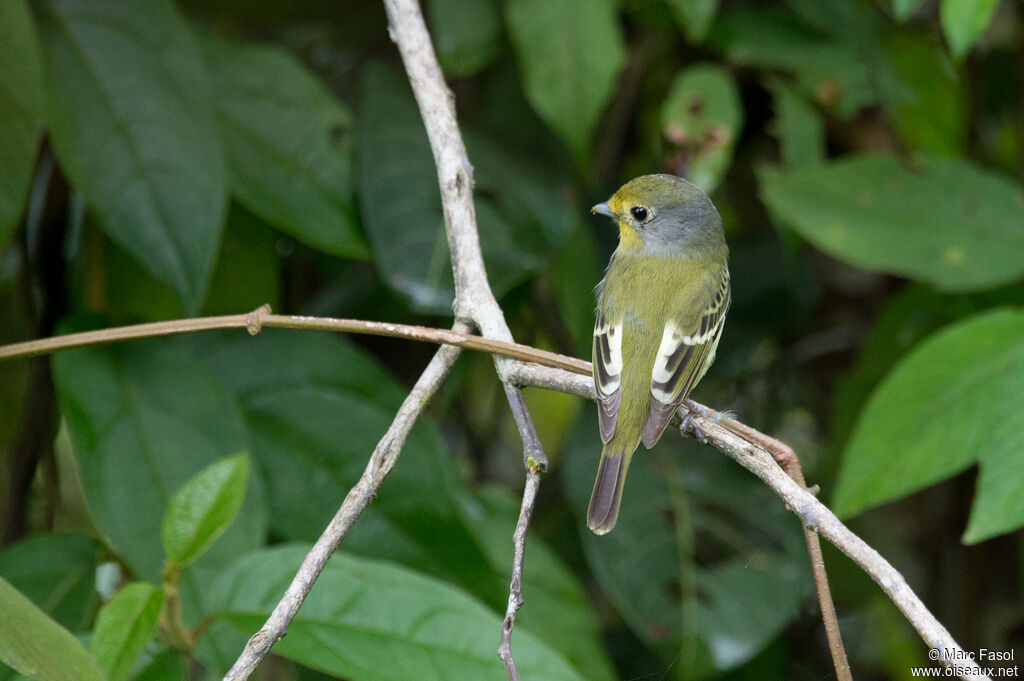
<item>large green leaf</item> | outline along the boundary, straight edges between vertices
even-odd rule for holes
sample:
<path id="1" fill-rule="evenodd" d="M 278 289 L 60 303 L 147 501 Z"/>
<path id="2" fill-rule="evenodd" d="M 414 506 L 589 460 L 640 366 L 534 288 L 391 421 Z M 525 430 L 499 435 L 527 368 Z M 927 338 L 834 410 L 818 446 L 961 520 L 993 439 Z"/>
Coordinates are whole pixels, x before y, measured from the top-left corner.
<path id="1" fill-rule="evenodd" d="M 215 91 L 214 104 L 229 166 L 232 192 L 255 214 L 303 242 L 330 253 L 348 257 L 365 257 L 368 250 L 359 232 L 352 199 L 351 114 L 316 77 L 286 53 L 275 48 L 208 40 L 203 46 Z"/>
<path id="2" fill-rule="evenodd" d="M 42 14 L 41 33 L 45 50 L 49 92 L 48 119 L 51 139 L 62 168 L 98 215 L 102 228 L 178 294 L 188 312 L 197 312 L 205 295 L 219 245 L 227 195 L 224 162 L 209 101 L 209 86 L 194 36 L 169 0 L 46 0 Z"/>
<path id="3" fill-rule="evenodd" d="M 729 73 L 723 68 L 711 65 L 697 65 L 686 68 L 676 76 L 661 107 L 661 126 L 663 135 L 673 147 L 677 148 L 690 180 L 709 193 L 715 189 L 731 165 L 733 149 L 742 129 L 743 113 L 738 91 Z"/>
<path id="4" fill-rule="evenodd" d="M 49 617 L 5 580 L 0 577 L 0 611 L 3 615 L 0 619 L 0 661 L 26 676 L 39 681 L 107 681 L 94 660 L 75 637 Z"/>
<path id="5" fill-rule="evenodd" d="M 502 625 L 501 617 L 461 590 L 403 567 L 339 553 L 331 558 L 289 629 L 287 636 L 275 645 L 274 652 L 303 664 L 352 681 L 386 681 L 471 679 L 499 681 L 507 676 L 495 653 Z M 222 592 L 218 617 L 249 633 L 259 628 L 291 581 L 309 546 L 304 545 L 263 550 L 243 557 L 218 581 Z M 512 638 L 518 669 L 524 678 L 539 681 L 577 681 L 583 678 L 561 657 L 527 632 L 517 630 Z"/>
<path id="6" fill-rule="evenodd" d="M 500 54 L 501 42 L 501 16 L 498 0 L 476 0 L 469 2 L 458 0 L 431 0 L 426 5 L 432 38 L 438 58 L 447 75 L 462 77 L 470 76 L 490 64 Z"/>
<path id="7" fill-rule="evenodd" d="M 925 0 L 893 0 L 893 10 L 896 17 L 902 21 L 907 19 L 923 4 Z"/>
<path id="8" fill-rule="evenodd" d="M 233 522 L 243 503 L 250 470 L 249 460 L 247 454 L 240 454 L 214 463 L 203 469 L 172 496 L 167 505 L 162 525 L 162 541 L 168 559 L 183 567 L 195 561 Z"/>
<path id="9" fill-rule="evenodd" d="M 33 601 L 42 611 L 73 632 L 79 632 L 88 629 L 99 602 L 95 586 L 95 572 L 100 550 L 100 544 L 90 537 L 80 534 L 35 535 L 6 548 L 0 555 L 0 575 Z"/>
<path id="10" fill-rule="evenodd" d="M 105 673 L 110 681 L 120 681 L 128 676 L 139 656 L 156 633 L 160 613 L 164 600 L 164 592 L 144 582 L 135 582 L 121 589 L 99 612 L 90 644 L 91 650 L 99 666 Z"/>
<path id="11" fill-rule="evenodd" d="M 39 46 L 28 8 L 24 0 L 6 0 L 0 4 L 0 157 L 3 161 L 0 165 L 0 251 L 6 246 L 14 231 L 25 205 L 43 124 L 44 90 Z"/>
<path id="12" fill-rule="evenodd" d="M 364 73 L 357 141 L 357 154 L 362 216 L 373 250 L 373 258 L 381 276 L 390 287 L 404 294 L 414 309 L 439 314 L 450 314 L 454 288 L 436 173 L 424 126 L 406 80 L 391 69 L 374 63 Z M 481 247 L 494 292 L 499 297 L 539 268 L 568 235 L 573 218 L 556 189 L 553 174 L 480 139 L 469 136 L 473 162 L 479 157 L 478 191 L 475 200 Z"/>
<path id="13" fill-rule="evenodd" d="M 1019 454 L 1024 446 L 1024 419 L 1019 408 L 1019 396 L 1024 393 L 1024 312 L 1005 309 L 978 315 L 954 324 L 928 338 L 903 359 L 876 390 L 864 408 L 843 459 L 834 504 L 836 512 L 847 517 L 870 506 L 889 501 L 949 477 L 975 463 L 982 465 L 965 541 L 974 542 L 1019 528 L 1024 522 L 1024 498 L 1019 492 L 1024 483 L 1024 469 Z"/>
<path id="14" fill-rule="evenodd" d="M 626 52 L 617 14 L 617 3 L 612 0 L 567 0 L 556 2 L 545 0 L 508 0 L 505 5 L 508 28 L 518 57 L 526 95 L 534 109 L 570 147 L 580 159 L 586 157 L 591 136 L 605 107 L 613 95 L 618 74 L 625 62 Z"/>
<path id="15" fill-rule="evenodd" d="M 254 462 L 266 484 L 272 533 L 287 540 L 315 540 L 362 473 L 373 450 L 389 426 L 405 392 L 383 368 L 353 346 L 324 334 L 268 330 L 255 339 L 240 337 L 235 340 L 200 337 L 190 339 L 196 355 L 222 376 L 235 392 L 248 424 Z M 446 455 L 437 430 L 426 421 L 415 426 L 394 469 L 344 542 L 347 550 L 397 561 L 459 583 L 497 606 L 501 600 L 495 595 L 501 581 L 459 518 L 456 496 L 462 485 L 458 461 Z"/>
<path id="16" fill-rule="evenodd" d="M 961 58 L 966 54 L 980 37 L 989 24 L 999 0 L 942 0 L 939 13 L 943 31 L 946 37 L 950 50 L 954 57 Z"/>
<path id="17" fill-rule="evenodd" d="M 889 155 L 865 155 L 846 158 L 824 167 L 803 168 L 784 173 L 768 169 L 760 173 L 761 195 L 777 220 L 781 220 L 830 255 L 861 268 L 898 274 L 924 281 L 946 291 L 969 291 L 992 287 L 1024 277 L 1024 203 L 1019 189 L 1007 180 L 961 160 L 930 158 L 911 171 Z"/>
<path id="18" fill-rule="evenodd" d="M 753 658 L 797 615 L 812 582 L 799 523 L 768 489 L 717 452 L 669 433 L 652 452 L 638 451 L 630 467 L 618 523 L 611 533 L 600 537 L 589 531 L 583 523 L 601 448 L 594 409 L 587 409 L 567 448 L 563 477 L 575 517 L 579 522 L 586 559 L 602 588 L 635 634 L 672 664 L 672 673 L 679 679 L 700 679 L 720 674 Z"/>

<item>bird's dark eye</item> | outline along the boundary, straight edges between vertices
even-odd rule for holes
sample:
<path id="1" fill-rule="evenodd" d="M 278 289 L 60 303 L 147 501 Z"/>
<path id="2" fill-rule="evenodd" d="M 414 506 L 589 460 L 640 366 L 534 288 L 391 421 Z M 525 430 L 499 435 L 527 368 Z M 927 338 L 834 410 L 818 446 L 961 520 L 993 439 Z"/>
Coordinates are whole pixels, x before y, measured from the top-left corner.
<path id="1" fill-rule="evenodd" d="M 649 215 L 649 211 L 645 207 L 641 206 L 635 206 L 630 209 L 632 217 L 638 222 L 644 222 L 648 219 Z"/>

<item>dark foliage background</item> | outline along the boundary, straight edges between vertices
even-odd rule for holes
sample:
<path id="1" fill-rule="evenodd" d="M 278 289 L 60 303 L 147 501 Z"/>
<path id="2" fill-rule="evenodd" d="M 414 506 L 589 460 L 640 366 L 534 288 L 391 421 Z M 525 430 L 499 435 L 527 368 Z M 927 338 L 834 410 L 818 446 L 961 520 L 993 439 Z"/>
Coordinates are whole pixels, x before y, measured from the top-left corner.
<path id="1" fill-rule="evenodd" d="M 726 224 L 735 294 L 718 360 L 694 396 L 794 445 L 821 497 L 897 567 L 966 650 L 1011 650 L 1024 633 L 1019 530 L 1024 523 L 1024 285 L 1024 4 L 997 0 L 426 0 L 424 11 L 451 88 L 476 175 L 476 205 L 488 273 L 518 342 L 589 358 L 594 287 L 616 242 L 612 226 L 586 211 L 635 174 L 668 171 L 689 177 L 710 192 Z M 448 326 L 453 288 L 435 175 L 425 132 L 378 3 L 361 0 L 280 2 L 255 0 L 5 0 L 0 6 L 0 343 L 141 321 L 247 311 L 269 301 L 276 311 Z M 433 348 L 395 340 L 269 331 L 142 341 L 0 364 L 0 428 L 3 549 L 0 556 L 0 659 L 38 679 L 182 679 L 220 676 L 275 603 L 304 552 L 340 503 Z M 599 448 L 593 409 L 576 398 L 533 390 L 527 396 L 551 462 L 530 536 L 521 616 L 513 644 L 524 679 L 822 679 L 832 674 L 798 523 L 761 484 L 712 450 L 671 437 L 634 463 L 618 528 L 604 539 L 587 533 L 583 519 Z M 259 677 L 279 679 L 502 679 L 495 653 L 507 592 L 521 473 L 518 438 L 488 356 L 466 355 L 459 362 L 396 467 Z M 906 679 L 928 652 L 896 609 L 851 562 L 825 547 L 841 623 L 856 679 Z M 48 664 L 29 668 L 18 633 L 41 636 Z M 179 596 L 193 641 L 166 619 Z"/>

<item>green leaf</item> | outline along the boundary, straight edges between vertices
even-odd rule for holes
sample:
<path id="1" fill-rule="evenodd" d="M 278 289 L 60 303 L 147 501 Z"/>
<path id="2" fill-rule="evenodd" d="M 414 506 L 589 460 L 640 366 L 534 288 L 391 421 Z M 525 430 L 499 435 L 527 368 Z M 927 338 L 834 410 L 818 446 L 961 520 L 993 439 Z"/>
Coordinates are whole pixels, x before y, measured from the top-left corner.
<path id="1" fill-rule="evenodd" d="M 199 337 L 188 339 L 196 354 L 234 390 L 249 427 L 253 462 L 266 484 L 272 534 L 290 540 L 314 540 L 337 510 L 338 502 L 358 480 L 380 437 L 385 433 L 406 392 L 387 371 L 355 347 L 327 334 L 291 332 L 267 329 L 255 339 L 236 336 L 233 340 Z M 462 584 L 498 604 L 495 590 L 507 588 L 507 575 L 499 579 L 460 520 L 455 496 L 465 485 L 457 460 L 446 454 L 437 429 L 423 419 L 411 432 L 400 459 L 375 498 L 345 540 L 347 550 L 397 561 Z M 288 357 L 286 365 L 278 359 Z"/>
<path id="2" fill-rule="evenodd" d="M 961 160 L 930 158 L 912 171 L 886 155 L 851 156 L 823 167 L 803 168 L 784 173 L 768 169 L 760 172 L 761 195 L 776 220 L 784 222 L 827 253 L 857 267 L 901 275 L 930 283 L 944 291 L 969 291 L 988 288 L 1016 280 L 1024 274 L 1024 260 L 1018 256 L 1024 251 L 1024 197 L 1010 181 Z"/>
<path id="3" fill-rule="evenodd" d="M 954 157 L 962 154 L 967 138 L 967 107 L 970 100 L 964 89 L 964 80 L 952 64 L 941 46 L 929 37 L 902 33 L 895 33 L 887 37 L 885 48 L 896 72 L 906 86 L 907 94 L 890 103 L 889 110 L 901 138 L 912 150 L 923 149 L 939 155 Z"/>
<path id="4" fill-rule="evenodd" d="M 203 313 L 210 315 L 236 314 L 239 310 L 252 310 L 266 303 L 274 309 L 280 309 L 280 291 L 283 278 L 280 274 L 282 259 L 277 251 L 281 241 L 281 233 L 233 201 L 227 216 L 222 245 L 211 283 L 210 291 L 204 304 Z M 145 305 L 138 310 L 139 315 L 145 314 Z"/>
<path id="5" fill-rule="evenodd" d="M 587 530 L 584 520 L 601 447 L 595 411 L 591 406 L 580 420 L 567 449 L 562 479 L 579 526 L 585 557 L 602 590 L 617 608 L 633 633 L 670 663 L 677 679 L 700 679 L 722 674 L 757 656 L 798 614 L 809 589 L 809 567 L 799 523 L 768 490 L 727 459 L 695 442 L 667 436 L 652 452 L 637 451 L 630 466 L 618 523 L 610 534 L 600 537 Z"/>
<path id="6" fill-rule="evenodd" d="M 51 139 L 63 171 L 95 211 L 104 230 L 178 294 L 188 312 L 197 312 L 205 295 L 219 245 L 227 195 L 224 162 L 208 98 L 209 86 L 193 35 L 169 0 L 141 0 L 126 3 L 118 0 L 46 0 L 41 27 L 49 86 L 48 119 Z"/>
<path id="7" fill-rule="evenodd" d="M 3 161 L 0 165 L 0 251 L 6 246 L 14 232 L 24 209 L 43 127 L 44 91 L 41 61 L 38 42 L 27 5 L 23 0 L 6 0 L 0 4 L 0 157 Z"/>
<path id="8" fill-rule="evenodd" d="M 169 498 L 206 465 L 246 448 L 244 423 L 239 408 L 225 386 L 175 342 L 149 340 L 144 342 L 76 350 L 57 355 L 53 360 L 60 407 L 67 422 L 86 497 L 94 520 L 106 540 L 140 578 L 158 583 L 165 555 L 161 540 L 161 527 Z M 220 541 L 215 548 L 221 562 L 250 541 L 261 533 L 262 519 L 251 503 L 247 519 L 231 528 L 238 536 L 222 550 Z"/>
<path id="9" fill-rule="evenodd" d="M 95 586 L 95 571 L 100 549 L 100 544 L 90 537 L 80 534 L 54 534 L 29 537 L 5 549 L 0 555 L 0 575 L 34 602 L 42 611 L 73 632 L 80 632 L 88 629 L 99 602 Z"/>
<path id="10" fill-rule="evenodd" d="M 197 474 L 172 496 L 167 505 L 162 525 L 162 541 L 168 559 L 183 567 L 192 563 L 231 525 L 243 504 L 250 469 L 248 455 L 240 454 L 211 464 Z"/>
<path id="11" fill-rule="evenodd" d="M 54 357 L 55 379 L 62 413 L 67 423 L 87 503 L 98 531 L 138 578 L 158 583 L 164 558 L 160 531 L 167 501 L 190 478 L 207 465 L 229 454 L 248 450 L 243 420 L 237 404 L 225 386 L 177 341 L 154 339 L 142 342 L 69 351 Z M 202 558 L 182 573 L 180 587 L 187 626 L 195 626 L 207 611 L 206 598 L 217 568 L 263 542 L 266 520 L 259 480 L 252 476 L 243 508 L 235 522 Z M 206 666 L 225 670 L 237 654 L 237 641 L 209 629 L 194 652 Z"/>
<path id="12" fill-rule="evenodd" d="M 733 149 L 742 129 L 743 113 L 738 91 L 730 75 L 724 68 L 708 65 L 697 65 L 685 69 L 677 75 L 661 108 L 661 127 L 663 135 L 681 156 L 689 179 L 709 193 L 715 189 L 728 170 L 732 160 Z"/>
<path id="13" fill-rule="evenodd" d="M 144 582 L 136 582 L 125 587 L 100 609 L 90 644 L 91 650 L 100 668 L 110 681 L 120 681 L 127 678 L 139 656 L 156 633 L 160 612 L 164 599 L 164 592 Z"/>
<path id="14" fill-rule="evenodd" d="M 871 506 L 890 501 L 949 477 L 978 462 L 982 472 L 964 540 L 971 543 L 1024 526 L 1024 501 L 1019 492 L 1024 482 L 1024 471 L 1018 455 L 1024 445 L 1024 419 L 1019 408 L 1019 397 L 1024 391 L 1024 312 L 1006 309 L 977 315 L 951 325 L 926 339 L 904 358 L 874 392 L 863 410 L 842 462 L 833 508 L 845 518 Z"/>
<path id="15" fill-rule="evenodd" d="M 132 681 L 187 681 L 185 657 L 178 650 L 169 649 L 157 654 L 147 661 L 140 665 L 141 668 Z"/>
<path id="16" fill-rule="evenodd" d="M 999 0 L 942 0 L 940 8 L 940 21 L 952 55 L 958 59 L 962 59 L 981 36 L 989 24 Z"/>
<path id="17" fill-rule="evenodd" d="M 457 77 L 467 77 L 486 67 L 498 56 L 501 46 L 501 17 L 497 0 L 476 0 L 467 3 L 460 0 L 431 0 L 426 7 L 433 41 L 438 58 L 447 75 Z"/>
<path id="18" fill-rule="evenodd" d="M 329 561 L 299 613 L 289 626 L 289 635 L 275 645 L 274 652 L 302 664 L 351 681 L 385 681 L 471 679 L 499 681 L 508 677 L 495 653 L 502 625 L 501 617 L 461 590 L 398 565 L 336 553 Z M 309 547 L 304 545 L 261 550 L 242 557 L 219 581 L 222 595 L 219 617 L 248 633 L 261 626 L 292 578 Z M 583 678 L 562 658 L 529 633 L 516 630 L 513 640 L 517 666 L 524 678 L 554 681 L 577 681 Z"/>
<path id="19" fill-rule="evenodd" d="M 718 9 L 719 0 L 666 0 L 673 13 L 677 22 L 682 28 L 687 38 L 691 43 L 698 44 L 702 42 Z"/>
<path id="20" fill-rule="evenodd" d="M 912 15 L 926 0 L 893 0 L 892 5 L 895 16 L 901 21 L 904 21 Z"/>
<path id="21" fill-rule="evenodd" d="M 775 131 L 780 143 L 783 164 L 789 171 L 804 166 L 817 166 L 823 163 L 826 157 L 824 120 L 820 113 L 806 100 L 789 86 L 781 82 L 772 87 L 775 106 Z"/>
<path id="22" fill-rule="evenodd" d="M 454 288 L 435 167 L 425 130 L 407 81 L 391 69 L 375 63 L 365 70 L 360 110 L 357 151 L 362 217 L 373 248 L 374 263 L 387 284 L 404 295 L 416 311 L 450 315 Z M 556 191 L 557 176 L 536 164 L 510 154 L 480 138 L 469 136 L 472 161 L 480 163 L 475 201 L 481 246 L 495 295 L 500 296 L 538 270 L 567 237 L 574 219 L 565 200 Z"/>
<path id="23" fill-rule="evenodd" d="M 288 54 L 276 48 L 208 40 L 203 50 L 215 89 L 214 105 L 225 148 L 233 193 L 253 213 L 301 241 L 326 252 L 345 257 L 366 257 L 369 252 L 359 231 L 352 201 L 351 114 L 315 76 Z"/>
<path id="24" fill-rule="evenodd" d="M 591 136 L 605 107 L 613 96 L 618 75 L 626 60 L 626 50 L 617 15 L 617 3 L 612 0 L 566 0 L 559 2 L 544 0 L 507 0 L 506 5 L 506 21 L 519 62 L 527 98 L 540 116 L 573 150 L 578 160 L 586 157 Z"/>
<path id="25" fill-rule="evenodd" d="M 94 660 L 75 637 L 50 618 L 4 579 L 0 577 L 0 611 L 3 615 L 0 619 L 0 660 L 18 672 L 38 681 L 107 681 Z"/>

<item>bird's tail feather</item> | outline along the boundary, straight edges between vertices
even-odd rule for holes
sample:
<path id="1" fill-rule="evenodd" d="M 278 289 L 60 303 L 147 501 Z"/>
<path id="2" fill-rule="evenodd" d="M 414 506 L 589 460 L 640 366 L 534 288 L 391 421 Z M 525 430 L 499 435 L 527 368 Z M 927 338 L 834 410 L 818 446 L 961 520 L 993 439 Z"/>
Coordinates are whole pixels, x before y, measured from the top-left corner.
<path id="1" fill-rule="evenodd" d="M 602 452 L 598 471 L 587 514 L 588 527 L 598 535 L 606 534 L 615 526 L 619 510 L 625 478 L 631 456 L 631 453 L 612 451 L 607 445 Z"/>

